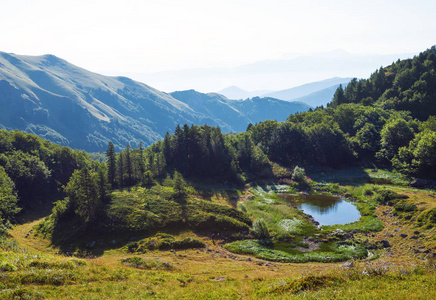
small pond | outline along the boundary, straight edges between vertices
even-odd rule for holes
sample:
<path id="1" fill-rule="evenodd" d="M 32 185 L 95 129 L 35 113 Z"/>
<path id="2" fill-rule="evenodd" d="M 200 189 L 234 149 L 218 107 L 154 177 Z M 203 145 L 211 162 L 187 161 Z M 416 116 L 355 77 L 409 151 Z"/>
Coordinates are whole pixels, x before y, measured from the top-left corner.
<path id="1" fill-rule="evenodd" d="M 361 216 L 355 205 L 351 203 L 336 197 L 318 194 L 314 195 L 308 195 L 300 194 L 296 195 L 286 194 L 279 194 L 279 197 L 295 205 L 305 213 L 312 216 L 320 225 L 324 225 L 347 224 L 358 220 Z"/>

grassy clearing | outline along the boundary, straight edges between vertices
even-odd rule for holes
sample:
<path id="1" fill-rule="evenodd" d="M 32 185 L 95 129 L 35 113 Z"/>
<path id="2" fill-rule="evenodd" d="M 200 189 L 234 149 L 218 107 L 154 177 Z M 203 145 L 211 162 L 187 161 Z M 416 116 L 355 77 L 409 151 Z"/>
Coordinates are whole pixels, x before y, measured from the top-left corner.
<path id="1" fill-rule="evenodd" d="M 344 186 L 329 184 L 330 191 L 337 191 L 358 201 L 354 202 L 363 216 L 357 223 L 327 227 L 317 230 L 299 210 L 282 202 L 276 193 L 286 189 L 254 188 L 248 191 L 228 192 L 216 187 L 216 192 L 195 191 L 185 204 L 185 210 L 199 210 L 215 215 L 222 215 L 244 223 L 247 216 L 264 219 L 273 237 L 272 244 L 263 244 L 255 240 L 242 240 L 225 247 L 236 247 L 230 252 L 220 246 L 220 240 L 216 238 L 214 242 L 205 236 L 195 235 L 189 227 L 170 231 L 170 225 L 158 228 L 166 233 L 146 232 L 138 238 L 134 254 L 128 251 L 128 243 L 132 234 L 121 233 L 117 235 L 82 237 L 87 245 L 92 238 L 97 241 L 97 249 L 100 241 L 116 239 L 117 243 L 101 251 L 94 259 L 83 259 L 52 255 L 59 249 L 46 247 L 50 244 L 34 232 L 27 238 L 27 234 L 39 221 L 18 225 L 10 232 L 17 241 L 9 240 L 1 245 L 0 260 L 0 299 L 140 299 L 145 298 L 184 299 L 435 299 L 436 264 L 431 254 L 436 251 L 436 229 L 434 217 L 436 202 L 433 191 L 422 191 L 403 187 L 388 186 L 387 188 L 407 197 L 390 206 L 377 204 L 374 198 L 383 186 L 366 183 L 356 185 Z M 157 211 L 171 205 L 170 210 L 177 211 L 177 202 L 171 200 L 172 188 L 162 187 L 162 193 L 153 197 L 151 190 L 137 189 L 120 191 L 116 203 L 118 212 L 128 208 L 129 202 L 133 203 L 130 216 L 141 215 L 146 210 Z M 354 259 L 366 250 L 361 247 L 376 244 L 385 239 L 392 247 L 369 250 L 374 254 L 372 261 Z M 340 228 L 346 232 L 356 230 L 360 232 L 353 236 L 355 242 L 336 240 L 342 237 L 334 232 Z M 205 248 L 176 249 L 178 245 L 190 244 L 191 239 L 199 240 Z M 341 263 L 333 263 L 344 259 L 351 260 L 355 266 L 349 268 L 339 267 Z M 313 244 L 308 241 L 308 237 L 319 240 L 319 249 L 312 249 Z M 250 253 L 250 257 L 234 253 Z M 262 259 L 287 262 L 267 262 Z M 241 198 L 238 205 L 235 197 Z M 29 250 L 21 249 L 24 244 Z M 169 198 L 164 200 L 166 191 Z M 124 234 L 125 242 L 120 242 Z M 145 251 L 135 251 L 142 247 Z"/>
<path id="2" fill-rule="evenodd" d="M 305 262 L 312 261 L 317 262 L 340 261 L 356 258 L 366 257 L 368 253 L 362 245 L 352 239 L 352 235 L 345 235 L 339 232 L 371 232 L 383 230 L 383 223 L 375 216 L 376 201 L 367 196 L 368 192 L 362 191 L 362 187 L 352 187 L 347 188 L 341 187 L 337 184 L 328 184 L 320 185 L 315 183 L 319 191 L 325 191 L 346 194 L 348 188 L 356 197 L 356 205 L 362 216 L 359 220 L 352 223 L 341 225 L 324 226 L 317 228 L 303 212 L 279 197 L 277 193 L 285 192 L 290 189 L 285 186 L 261 186 L 254 187 L 250 190 L 252 194 L 251 198 L 242 204 L 247 213 L 251 215 L 253 219 L 263 219 L 268 227 L 274 243 L 267 243 L 263 241 L 251 240 L 237 241 L 225 246 L 229 251 L 242 254 L 249 254 L 262 259 L 283 262 Z M 297 247 L 309 248 L 306 239 L 311 236 L 312 249 L 299 251 Z M 339 247 L 338 241 L 350 239 L 349 245 L 343 244 Z"/>
<path id="3" fill-rule="evenodd" d="M 262 241 L 254 240 L 246 240 L 234 242 L 225 246 L 226 249 L 235 253 L 250 254 L 258 258 L 271 261 L 291 263 L 320 262 L 335 262 L 353 259 L 359 259 L 367 256 L 367 250 L 363 246 L 340 242 L 320 244 L 320 250 L 316 250 L 309 252 L 304 252 L 296 250 L 290 247 L 286 248 L 279 244 L 275 244 L 271 246 L 263 244 Z"/>
<path id="4" fill-rule="evenodd" d="M 407 186 L 412 180 L 409 178 L 395 171 L 391 171 L 379 169 L 374 170 L 372 169 L 365 169 L 364 171 L 367 173 L 370 178 L 371 183 L 376 184 L 389 184 L 401 186 Z"/>
<path id="5" fill-rule="evenodd" d="M 262 218 L 265 222 L 272 235 L 277 238 L 283 239 L 292 237 L 292 235 L 310 235 L 314 233 L 316 228 L 315 226 L 311 224 L 306 215 L 299 210 L 289 205 L 277 196 L 276 191 L 284 193 L 290 190 L 289 186 L 283 185 L 276 186 L 256 187 L 251 189 L 252 195 L 251 200 L 243 202 L 246 209 L 253 219 L 258 219 Z"/>
<path id="6" fill-rule="evenodd" d="M 245 259 L 231 260 L 224 251 L 220 257 L 216 253 L 219 249 L 210 247 L 214 254 L 204 251 L 189 250 L 183 253 L 185 257 L 176 256 L 169 252 L 151 252 L 146 255 L 132 256 L 125 254 L 112 255 L 92 260 L 79 260 L 87 263 L 77 263 L 75 259 L 25 252 L 21 254 L 2 253 L 2 257 L 10 261 L 28 261 L 15 270 L 3 271 L 3 279 L 0 285 L 0 298 L 5 299 L 73 299 L 134 299 L 147 298 L 182 299 L 256 299 L 260 298 L 279 299 L 367 299 L 375 298 L 392 299 L 404 298 L 432 299 L 435 294 L 435 265 L 430 263 L 393 263 L 384 261 L 366 262 L 354 261 L 354 268 L 338 268 L 338 264 L 330 263 L 319 264 L 315 263 L 298 264 L 269 264 L 253 259 L 249 262 Z M 42 264 L 32 265 L 30 257 L 37 256 L 36 260 L 52 264 L 47 268 L 42 268 Z"/>
<path id="7" fill-rule="evenodd" d="M 180 250 L 184 249 L 201 248 L 205 248 L 205 243 L 198 239 L 190 237 L 186 237 L 178 239 L 171 235 L 164 233 L 158 233 L 152 237 L 146 238 L 139 241 L 133 241 L 128 243 L 124 248 L 126 248 L 126 251 L 133 253 L 137 252 L 144 253 L 148 251 L 157 249 L 160 250 L 168 250 L 173 249 Z"/>
<path id="8" fill-rule="evenodd" d="M 313 172 L 308 175 L 315 181 L 322 183 L 338 183 L 341 185 L 360 186 L 368 183 L 386 185 L 392 185 L 407 186 L 411 180 L 411 179 L 397 172 L 393 171 L 378 169 L 373 169 L 357 167 L 348 168 L 336 170 L 332 169 L 324 172 Z"/>

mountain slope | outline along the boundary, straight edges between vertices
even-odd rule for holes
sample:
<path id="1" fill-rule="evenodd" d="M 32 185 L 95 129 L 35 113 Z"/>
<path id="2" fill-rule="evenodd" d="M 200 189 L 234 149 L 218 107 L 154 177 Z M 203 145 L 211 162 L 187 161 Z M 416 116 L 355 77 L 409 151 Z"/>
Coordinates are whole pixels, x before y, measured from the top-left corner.
<path id="1" fill-rule="evenodd" d="M 118 148 L 122 148 L 129 142 L 136 146 L 141 141 L 148 145 L 162 138 L 166 131 L 172 131 L 177 124 L 187 123 L 219 125 L 213 120 L 196 112 L 186 104 L 179 101 L 167 94 L 156 90 L 144 84 L 122 77 L 107 77 L 84 70 L 52 55 L 36 56 L 24 56 L 0 53 L 0 104 L 3 108 L 0 114 L 0 123 L 2 128 L 22 130 L 39 135 L 60 144 L 92 151 L 104 150 L 111 139 Z"/>
<path id="2" fill-rule="evenodd" d="M 304 103 L 295 101 L 291 102 L 276 99 L 272 98 L 265 98 L 256 97 L 245 100 L 231 100 L 227 103 L 239 111 L 243 112 L 246 117 L 250 119 L 251 123 L 258 123 L 267 120 L 285 121 L 289 116 L 290 114 L 294 114 L 298 112 L 303 112 L 308 111 L 311 107 Z"/>
<path id="3" fill-rule="evenodd" d="M 219 94 L 212 93 L 206 94 L 198 92 L 194 90 L 188 90 L 186 91 L 179 91 L 169 94 L 173 97 L 188 105 L 196 111 L 209 116 L 215 120 L 224 131 L 244 131 L 250 122 L 250 120 L 239 111 L 228 104 L 229 100 L 225 97 Z"/>
<path id="4" fill-rule="evenodd" d="M 328 79 L 322 81 L 314 82 L 306 84 L 292 88 L 271 93 L 265 94 L 264 97 L 270 97 L 274 98 L 288 101 L 297 99 L 308 95 L 315 92 L 328 88 L 332 86 L 341 84 L 345 85 L 353 78 L 343 78 L 336 77 Z"/>
<path id="5" fill-rule="evenodd" d="M 300 102 L 291 102 L 270 98 L 262 98 L 256 97 L 244 100 L 230 100 L 220 94 L 212 93 L 205 94 L 192 90 L 180 91 L 171 93 L 171 96 L 187 104 L 196 111 L 209 116 L 215 120 L 220 124 L 228 124 L 234 132 L 244 131 L 249 123 L 257 123 L 268 119 L 280 121 L 285 121 L 289 115 L 299 112 L 303 112 L 309 110 L 310 106 Z"/>
<path id="6" fill-rule="evenodd" d="M 330 87 L 317 91 L 305 96 L 298 98 L 292 100 L 302 102 L 313 107 L 321 106 L 325 106 L 331 101 L 336 90 L 339 86 L 339 83 L 338 85 L 334 85 Z M 347 84 L 342 84 L 343 88 L 345 88 Z"/>
<path id="7" fill-rule="evenodd" d="M 247 99 L 253 97 L 259 97 L 265 94 L 274 92 L 271 90 L 263 90 L 251 91 L 247 91 L 235 86 L 230 86 L 232 87 L 229 87 L 219 91 L 218 93 L 223 95 L 229 99 L 236 99 L 234 100 L 243 99 Z"/>
<path id="8" fill-rule="evenodd" d="M 59 144 L 92 152 L 105 150 L 108 142 L 112 141 L 117 149 L 123 149 L 129 142 L 134 148 L 141 142 L 148 145 L 163 138 L 166 132 L 172 132 L 178 124 L 191 124 L 200 125 L 206 123 L 213 126 L 219 125 L 224 132 L 241 131 L 253 120 L 238 108 L 229 105 L 229 99 L 217 94 L 202 94 L 194 91 L 169 94 L 157 90 L 145 84 L 123 77 L 110 77 L 97 74 L 78 67 L 52 55 L 36 56 L 24 56 L 0 52 L 0 127 L 11 130 L 16 129 L 36 134 Z M 301 106 L 290 109 L 292 105 L 277 111 L 280 116 L 284 111 L 288 115 L 297 111 L 305 111 L 309 107 Z M 271 113 L 264 115 L 274 119 L 281 119 Z M 275 112 L 270 108 L 265 108 L 266 111 Z M 246 109 L 251 109 L 249 104 Z"/>

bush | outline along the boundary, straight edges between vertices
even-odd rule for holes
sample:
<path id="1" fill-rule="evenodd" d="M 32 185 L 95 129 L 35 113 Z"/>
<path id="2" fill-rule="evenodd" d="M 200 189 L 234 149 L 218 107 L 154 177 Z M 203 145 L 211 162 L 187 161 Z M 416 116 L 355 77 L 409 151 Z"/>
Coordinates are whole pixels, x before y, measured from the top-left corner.
<path id="1" fill-rule="evenodd" d="M 306 180 L 305 173 L 305 169 L 298 166 L 296 166 L 293 171 L 292 176 L 292 180 L 299 182 L 299 183 L 307 181 Z"/>
<path id="2" fill-rule="evenodd" d="M 134 241 L 132 242 L 130 242 L 126 245 L 129 252 L 133 253 L 136 252 L 139 246 L 139 243 Z"/>
<path id="3" fill-rule="evenodd" d="M 408 197 L 409 196 L 401 195 L 393 191 L 385 189 L 377 191 L 377 194 L 374 199 L 379 203 L 382 204 L 390 204 L 395 203 L 400 199 L 407 199 Z"/>
<path id="4" fill-rule="evenodd" d="M 401 201 L 394 206 L 395 210 L 395 211 L 404 212 L 409 212 L 417 210 L 417 206 L 413 203 L 408 202 L 404 201 Z"/>
<path id="5" fill-rule="evenodd" d="M 269 240 L 270 238 L 270 234 L 266 224 L 264 220 L 262 219 L 256 219 L 253 225 L 253 235 L 258 239 L 265 240 Z"/>
<path id="6" fill-rule="evenodd" d="M 132 257 L 130 258 L 122 259 L 121 262 L 124 265 L 135 268 L 142 269 L 157 269 L 170 270 L 174 268 L 170 263 L 164 262 L 161 261 L 157 259 L 153 260 L 149 259 L 144 259 L 140 257 Z"/>
<path id="7" fill-rule="evenodd" d="M 372 189 L 373 188 L 368 187 L 364 188 L 364 189 L 362 193 L 364 196 L 372 196 L 374 193 Z"/>
<path id="8" fill-rule="evenodd" d="M 148 171 L 145 171 L 142 177 L 142 186 L 151 186 L 155 184 L 152 172 L 150 170 L 146 170 Z"/>
<path id="9" fill-rule="evenodd" d="M 17 270 L 17 267 L 11 263 L 9 262 L 2 262 L 0 265 L 0 271 L 5 272 L 12 272 Z"/>
<path id="10" fill-rule="evenodd" d="M 159 248 L 160 250 L 171 249 L 183 249 L 200 248 L 204 248 L 205 244 L 199 240 L 188 237 L 185 238 L 181 240 L 172 240 L 168 239 L 162 240 L 161 245 L 160 243 Z"/>

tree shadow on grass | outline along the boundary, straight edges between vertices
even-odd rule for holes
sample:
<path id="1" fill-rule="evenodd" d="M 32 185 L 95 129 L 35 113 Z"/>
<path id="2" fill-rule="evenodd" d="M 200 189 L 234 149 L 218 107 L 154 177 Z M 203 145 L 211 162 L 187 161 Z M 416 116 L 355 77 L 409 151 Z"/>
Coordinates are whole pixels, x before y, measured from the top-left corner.
<path id="1" fill-rule="evenodd" d="M 373 181 L 370 177 L 365 171 L 365 167 L 353 166 L 353 167 L 338 169 L 331 169 L 323 171 L 313 171 L 308 174 L 311 179 L 318 182 L 329 183 L 338 183 L 342 185 L 360 186 Z"/>

